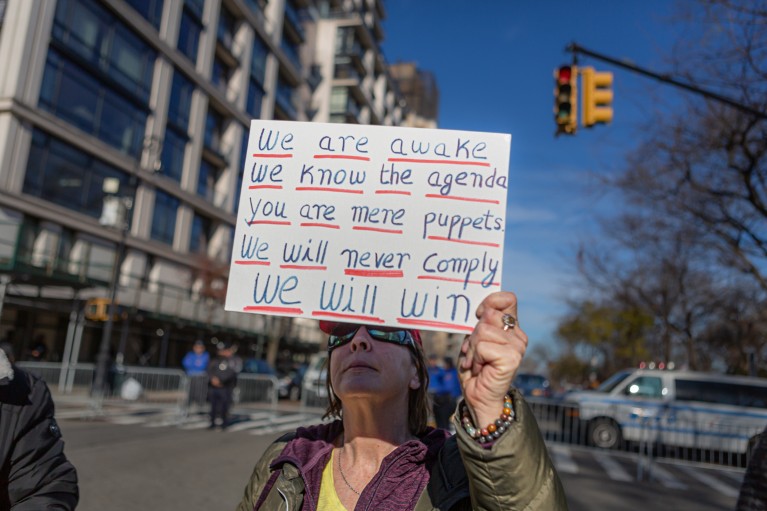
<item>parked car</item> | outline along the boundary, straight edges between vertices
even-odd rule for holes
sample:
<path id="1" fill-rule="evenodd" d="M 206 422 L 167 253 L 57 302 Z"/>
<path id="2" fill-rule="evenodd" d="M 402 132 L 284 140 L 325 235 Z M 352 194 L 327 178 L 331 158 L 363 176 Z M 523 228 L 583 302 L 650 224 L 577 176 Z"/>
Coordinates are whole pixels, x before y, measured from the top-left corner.
<path id="1" fill-rule="evenodd" d="M 327 372 L 326 368 L 327 352 L 321 352 L 312 356 L 303 379 L 303 395 L 302 400 L 309 406 L 325 407 L 327 403 L 327 390 L 326 386 Z"/>
<path id="2" fill-rule="evenodd" d="M 532 373 L 518 373 L 515 378 L 512 385 L 519 390 L 522 395 L 526 397 L 543 397 L 548 398 L 552 397 L 552 390 L 549 380 L 543 375 Z"/>
<path id="3" fill-rule="evenodd" d="M 308 364 L 299 364 L 289 370 L 280 377 L 278 381 L 278 397 L 281 399 L 300 400 L 301 395 L 303 380 L 308 368 Z"/>
<path id="4" fill-rule="evenodd" d="M 628 369 L 614 374 L 593 391 L 571 392 L 564 397 L 563 404 L 573 425 L 585 434 L 585 442 L 597 447 L 611 449 L 619 448 L 624 441 L 657 443 L 666 446 L 714 450 L 733 453 L 746 453 L 767 422 L 767 379 L 687 371 Z"/>
<path id="5" fill-rule="evenodd" d="M 276 372 L 269 364 L 266 360 L 255 358 L 248 358 L 244 363 L 242 371 L 246 373 L 257 374 L 261 374 L 273 376 L 276 376 Z"/>

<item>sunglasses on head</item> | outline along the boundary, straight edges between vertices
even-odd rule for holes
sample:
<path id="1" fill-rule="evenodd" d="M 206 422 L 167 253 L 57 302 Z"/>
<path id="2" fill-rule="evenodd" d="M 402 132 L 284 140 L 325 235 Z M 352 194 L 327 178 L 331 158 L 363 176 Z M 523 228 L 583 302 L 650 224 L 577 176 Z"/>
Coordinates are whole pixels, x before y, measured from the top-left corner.
<path id="1" fill-rule="evenodd" d="M 359 329 L 364 326 L 370 337 L 377 341 L 387 342 L 410 347 L 415 349 L 415 341 L 412 334 L 408 330 L 385 327 L 379 327 L 364 325 L 344 323 L 339 323 L 333 330 L 328 339 L 328 350 L 329 352 L 336 348 L 344 345 L 350 342 L 354 337 Z"/>

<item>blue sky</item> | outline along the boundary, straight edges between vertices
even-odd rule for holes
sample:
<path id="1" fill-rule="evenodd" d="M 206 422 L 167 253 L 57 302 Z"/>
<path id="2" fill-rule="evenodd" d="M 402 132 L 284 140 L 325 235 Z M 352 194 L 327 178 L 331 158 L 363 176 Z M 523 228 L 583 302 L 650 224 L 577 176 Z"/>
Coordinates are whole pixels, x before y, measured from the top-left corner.
<path id="1" fill-rule="evenodd" d="M 583 56 L 579 64 L 614 73 L 614 121 L 609 125 L 579 131 L 576 136 L 554 138 L 553 104 L 554 68 L 570 62 L 570 54 L 563 50 L 572 41 L 600 53 L 630 60 L 640 66 L 660 72 L 669 70 L 667 62 L 680 26 L 670 23 L 675 3 L 666 0 L 528 1 L 386 0 L 384 54 L 389 62 L 412 61 L 435 74 L 440 92 L 439 128 L 512 134 L 503 287 L 520 295 L 520 321 L 532 344 L 544 344 L 554 348 L 553 333 L 559 316 L 566 311 L 565 298 L 580 291 L 573 286 L 575 249 L 578 242 L 593 239 L 598 233 L 595 213 L 608 215 L 616 210 L 614 199 L 605 196 L 592 174 L 607 174 L 621 169 L 627 152 L 635 146 L 654 103 L 653 97 L 674 93 L 667 86 Z"/>

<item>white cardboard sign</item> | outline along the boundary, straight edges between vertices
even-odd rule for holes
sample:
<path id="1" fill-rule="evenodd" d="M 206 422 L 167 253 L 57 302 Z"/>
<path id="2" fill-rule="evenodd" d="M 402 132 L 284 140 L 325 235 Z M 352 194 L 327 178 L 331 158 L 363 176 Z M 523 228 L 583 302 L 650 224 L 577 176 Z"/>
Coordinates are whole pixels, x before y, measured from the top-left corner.
<path id="1" fill-rule="evenodd" d="M 229 277 L 226 310 L 463 333 L 471 332 L 476 322 L 475 309 L 486 295 L 501 288 L 506 203 L 511 135 L 505 134 L 354 125 L 253 120 L 251 125 Z"/>

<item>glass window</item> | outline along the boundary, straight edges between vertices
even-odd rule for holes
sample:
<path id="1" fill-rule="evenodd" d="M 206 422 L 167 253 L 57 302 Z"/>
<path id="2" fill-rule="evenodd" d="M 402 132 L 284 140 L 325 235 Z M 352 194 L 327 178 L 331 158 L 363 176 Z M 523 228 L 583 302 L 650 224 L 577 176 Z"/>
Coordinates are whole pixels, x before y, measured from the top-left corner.
<path id="1" fill-rule="evenodd" d="M 219 174 L 219 169 L 205 160 L 203 159 L 201 162 L 198 175 L 198 181 L 197 194 L 211 202 L 214 200 L 215 185 Z"/>
<path id="2" fill-rule="evenodd" d="M 112 14 L 91 0 L 60 0 L 57 5 L 52 34 L 52 47 L 64 47 L 74 52 L 90 65 L 87 72 L 95 75 L 100 82 L 111 78 L 112 86 L 128 92 L 142 102 L 148 101 L 150 91 L 156 51 L 142 40 L 139 35 L 131 31 Z"/>
<path id="3" fill-rule="evenodd" d="M 163 0 L 125 0 L 130 5 L 146 19 L 158 30 L 161 22 L 163 6 Z"/>
<path id="4" fill-rule="evenodd" d="M 172 85 L 168 114 L 168 122 L 185 133 L 188 129 L 189 115 L 193 93 L 195 89 L 194 83 L 184 76 L 179 70 L 175 70 Z"/>
<path id="5" fill-rule="evenodd" d="M 658 377 L 646 376 L 640 376 L 629 382 L 623 393 L 627 395 L 639 397 L 662 398 L 663 394 L 662 380 Z"/>
<path id="6" fill-rule="evenodd" d="M 629 370 L 616 373 L 611 376 L 600 385 L 596 391 L 608 393 L 614 389 L 629 376 L 634 372 L 630 370 Z"/>
<path id="7" fill-rule="evenodd" d="M 253 119 L 260 119 L 262 103 L 265 93 L 263 88 L 260 83 L 252 79 L 251 79 L 249 83 L 246 109 Z"/>
<path id="8" fill-rule="evenodd" d="M 121 190 L 132 193 L 129 189 L 130 178 L 126 173 L 99 160 L 62 141 L 36 129 L 33 134 L 23 189 L 23 193 L 37 197 L 98 219 L 101 215 L 103 207 L 103 180 L 108 177 L 119 178 Z"/>
<path id="9" fill-rule="evenodd" d="M 163 242 L 172 245 L 174 236 L 177 212 L 180 205 L 179 199 L 161 190 L 156 190 L 155 203 L 151 231 L 151 239 Z"/>
<path id="10" fill-rule="evenodd" d="M 185 148 L 188 140 L 186 134 L 180 133 L 172 127 L 168 126 L 163 144 L 161 158 L 161 167 L 160 172 L 164 175 L 180 183 L 183 170 Z"/>
<path id="11" fill-rule="evenodd" d="M 216 152 L 219 152 L 223 131 L 223 116 L 210 107 L 206 118 L 204 140 L 204 145 L 208 148 Z"/>
<path id="12" fill-rule="evenodd" d="M 194 16 L 185 5 L 182 15 L 177 47 L 185 55 L 193 62 L 196 62 L 199 44 L 200 36 L 203 26 L 199 19 Z"/>
<path id="13" fill-rule="evenodd" d="M 214 57 L 213 67 L 212 71 L 211 82 L 221 90 L 226 91 L 228 82 L 231 72 L 231 68 L 220 59 L 218 57 Z"/>
<path id="14" fill-rule="evenodd" d="M 49 52 L 41 90 L 40 106 L 84 131 L 91 134 L 127 154 L 136 157 L 140 154 L 147 116 L 147 112 L 125 96 L 89 74 L 72 62 L 63 58 L 52 48 Z"/>
<path id="15" fill-rule="evenodd" d="M 2 25 L 4 20 L 4 16 L 7 4 L 7 0 L 0 0 L 0 28 Z"/>
<path id="16" fill-rule="evenodd" d="M 189 252 L 205 252 L 207 248 L 211 235 L 211 229 L 212 223 L 210 219 L 199 214 L 195 213 L 193 220 L 189 248 Z"/>
<path id="17" fill-rule="evenodd" d="M 294 119 L 298 116 L 294 105 L 294 96 L 295 88 L 281 77 L 279 77 L 278 80 L 276 94 L 276 103 L 285 113 L 290 119 Z"/>
<path id="18" fill-rule="evenodd" d="M 256 79 L 259 83 L 263 85 L 264 81 L 267 59 L 269 52 L 268 46 L 257 35 L 254 42 L 253 51 L 251 62 L 251 68 L 250 72 L 252 77 Z"/>
<path id="19" fill-rule="evenodd" d="M 247 154 L 249 135 L 246 129 L 243 136 L 240 154 L 240 160 L 236 167 L 239 169 L 238 176 L 238 181 L 237 181 L 233 204 L 233 210 L 236 215 L 239 205 L 245 170 L 245 163 L 247 158 Z"/>
<path id="20" fill-rule="evenodd" d="M 301 69 L 301 63 L 299 53 L 299 46 L 294 42 L 288 38 L 283 34 L 281 45 L 282 48 L 289 59 L 296 68 Z"/>
<path id="21" fill-rule="evenodd" d="M 245 4 L 254 12 L 258 13 L 262 13 L 266 4 L 266 0 L 245 0 Z"/>
<path id="22" fill-rule="evenodd" d="M 745 406 L 763 408 L 767 408 L 767 388 L 736 383 L 696 380 L 676 379 L 676 399 L 682 401 L 693 401 L 722 404 L 736 406 Z"/>
<path id="23" fill-rule="evenodd" d="M 222 7 L 219 17 L 219 21 L 217 35 L 218 40 L 227 48 L 231 49 L 233 45 L 236 29 L 237 21 L 233 14 L 227 9 Z"/>
<path id="24" fill-rule="evenodd" d="M 205 0 L 184 0 L 184 5 L 186 9 L 187 9 L 199 19 L 202 19 L 203 12 L 204 8 L 204 4 Z"/>

